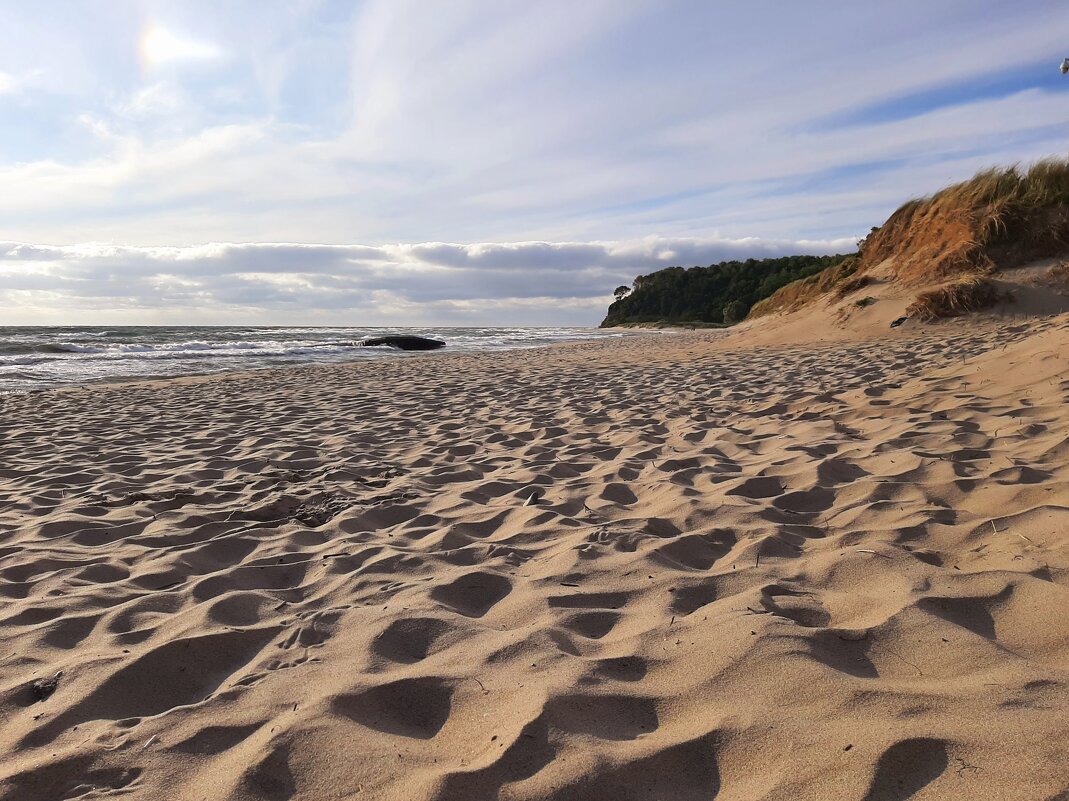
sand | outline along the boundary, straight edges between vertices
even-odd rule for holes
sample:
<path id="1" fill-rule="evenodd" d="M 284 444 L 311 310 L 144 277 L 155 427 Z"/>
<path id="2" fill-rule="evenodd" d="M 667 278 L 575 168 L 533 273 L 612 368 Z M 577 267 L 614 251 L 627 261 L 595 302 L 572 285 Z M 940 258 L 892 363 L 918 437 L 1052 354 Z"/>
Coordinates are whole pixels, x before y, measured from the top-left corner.
<path id="1" fill-rule="evenodd" d="M 61 391 L 0 398 L 0 799 L 398 799 L 679 799 L 1069 799 L 1069 412 L 1069 317 L 1028 322 L 952 323 L 887 334 L 878 340 L 756 346 L 745 331 L 666 334 L 492 355 L 442 356 Z"/>

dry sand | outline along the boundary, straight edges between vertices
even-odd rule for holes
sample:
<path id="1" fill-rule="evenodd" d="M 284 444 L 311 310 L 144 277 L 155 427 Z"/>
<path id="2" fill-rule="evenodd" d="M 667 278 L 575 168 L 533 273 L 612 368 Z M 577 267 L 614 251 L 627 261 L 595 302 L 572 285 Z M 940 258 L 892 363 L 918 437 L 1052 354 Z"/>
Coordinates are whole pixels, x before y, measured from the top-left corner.
<path id="1" fill-rule="evenodd" d="M 633 799 L 1069 799 L 1069 411 L 1069 318 L 1028 323 L 948 324 L 863 342 L 750 348 L 745 334 L 687 333 L 492 355 L 421 358 L 0 398 L 0 799 L 74 799 L 568 799 L 590 801 Z M 60 674 L 54 689 L 32 683 Z"/>

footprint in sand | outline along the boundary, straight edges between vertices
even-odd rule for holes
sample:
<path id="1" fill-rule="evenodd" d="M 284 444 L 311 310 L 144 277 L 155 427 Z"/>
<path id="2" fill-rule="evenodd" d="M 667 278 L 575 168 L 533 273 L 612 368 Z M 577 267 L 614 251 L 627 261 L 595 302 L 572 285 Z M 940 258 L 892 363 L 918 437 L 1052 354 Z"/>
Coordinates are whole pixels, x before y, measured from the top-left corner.
<path id="1" fill-rule="evenodd" d="M 619 613 L 603 611 L 579 613 L 562 620 L 562 626 L 588 639 L 601 639 L 613 629 L 621 618 Z"/>
<path id="2" fill-rule="evenodd" d="M 648 673 L 648 664 L 646 659 L 638 655 L 626 656 L 600 659 L 595 662 L 591 678 L 596 682 L 603 680 L 610 680 L 628 682 L 634 682 L 641 681 Z"/>
<path id="3" fill-rule="evenodd" d="M 736 487 L 730 490 L 725 494 L 739 496 L 752 499 L 763 499 L 781 495 L 785 491 L 779 477 L 769 476 L 751 478 L 744 481 Z"/>
<path id="4" fill-rule="evenodd" d="M 374 640 L 372 646 L 373 652 L 391 661 L 404 664 L 409 664 L 421 661 L 442 648 L 438 641 L 454 628 L 446 621 L 433 618 L 404 618 L 392 622 Z"/>
<path id="5" fill-rule="evenodd" d="M 604 761 L 583 778 L 577 793 L 568 797 L 569 801 L 583 799 L 628 799 L 632 798 L 671 799 L 675 801 L 704 801 L 715 798 L 721 789 L 721 780 L 718 759 L 718 733 L 714 731 L 674 745 L 661 746 L 648 755 L 619 762 Z"/>
<path id="6" fill-rule="evenodd" d="M 130 791 L 136 784 L 142 773 L 141 768 L 99 767 L 92 766 L 98 757 L 90 755 L 71 757 L 52 761 L 10 776 L 0 786 L 0 801 L 24 801 L 28 799 L 65 799 L 86 797 L 87 788 L 94 788 L 93 797 L 117 796 Z"/>
<path id="7" fill-rule="evenodd" d="M 823 487 L 815 487 L 808 490 L 801 490 L 784 494 L 774 500 L 773 505 L 778 508 L 790 512 L 801 514 L 822 512 L 828 509 L 835 503 L 836 497 L 835 493 Z"/>
<path id="8" fill-rule="evenodd" d="M 545 711 L 552 725 L 564 731 L 589 735 L 606 740 L 632 740 L 657 730 L 659 722 L 654 699 L 621 695 L 597 695 L 569 694 L 551 698 L 546 705 Z"/>
<path id="9" fill-rule="evenodd" d="M 1008 602 L 1014 593 L 1014 586 L 1010 584 L 997 593 L 979 596 L 941 597 L 932 596 L 920 599 L 917 605 L 920 609 L 990 640 L 996 640 L 996 617 L 992 614 Z"/>
<path id="10" fill-rule="evenodd" d="M 95 719 L 115 720 L 153 716 L 177 707 L 201 702 L 223 684 L 232 674 L 251 661 L 278 632 L 277 627 L 253 630 L 231 631 L 173 640 L 148 651 L 118 669 L 87 695 L 77 700 L 47 725 L 30 733 L 24 740 L 24 745 L 43 745 L 76 724 Z"/>
<path id="11" fill-rule="evenodd" d="M 708 580 L 674 589 L 670 608 L 673 614 L 681 616 L 687 616 L 716 600 L 718 594 L 716 584 L 713 580 Z"/>
<path id="12" fill-rule="evenodd" d="M 332 711 L 366 727 L 382 732 L 410 738 L 425 740 L 435 737 L 449 718 L 452 706 L 453 686 L 448 680 L 436 677 L 402 679 L 355 693 L 338 696 L 331 701 Z"/>
<path id="13" fill-rule="evenodd" d="M 737 539 L 733 532 L 727 531 L 715 531 L 707 534 L 693 534 L 681 536 L 658 548 L 654 553 L 657 560 L 677 569 L 707 571 L 735 545 Z"/>
<path id="14" fill-rule="evenodd" d="M 936 780 L 946 771 L 949 762 L 946 743 L 942 740 L 931 738 L 913 738 L 899 741 L 885 750 L 876 764 L 875 773 L 863 801 L 905 801 Z"/>
<path id="15" fill-rule="evenodd" d="M 261 761 L 250 768 L 242 776 L 240 782 L 247 794 L 251 797 L 265 801 L 287 801 L 297 793 L 296 781 L 289 765 L 289 745 L 285 743 L 277 743 Z"/>
<path id="16" fill-rule="evenodd" d="M 225 625 L 238 626 L 250 626 L 260 622 L 263 616 L 265 607 L 276 602 L 268 596 L 253 592 L 243 592 L 239 591 L 225 595 L 216 599 L 208 606 L 207 613 L 209 619 Z"/>
<path id="17" fill-rule="evenodd" d="M 775 615 L 791 620 L 801 626 L 815 628 L 828 626 L 832 617 L 819 601 L 809 593 L 776 585 L 772 585 L 762 589 L 761 603 L 764 608 Z"/>
<path id="18" fill-rule="evenodd" d="M 240 726 L 208 726 L 201 729 L 194 734 L 176 743 L 172 749 L 183 753 L 209 755 L 219 754 L 237 745 L 246 739 L 263 726 L 266 721 L 262 721 L 253 724 Z"/>
<path id="19" fill-rule="evenodd" d="M 550 607 L 570 609 L 618 609 L 625 605 L 631 597 L 631 593 L 619 592 L 598 592 L 594 593 L 578 593 L 550 596 L 546 599 Z"/>
<path id="20" fill-rule="evenodd" d="M 495 605 L 511 592 L 512 584 L 506 577 L 493 573 L 477 571 L 464 575 L 448 584 L 435 587 L 431 591 L 430 596 L 447 608 L 469 617 L 482 617 Z"/>
<path id="21" fill-rule="evenodd" d="M 75 617 L 67 617 L 48 626 L 40 641 L 47 645 L 64 649 L 69 649 L 73 648 L 83 641 L 93 631 L 101 617 L 100 613 Z"/>
<path id="22" fill-rule="evenodd" d="M 613 504 L 622 505 L 632 505 L 638 502 L 638 498 L 627 485 L 620 483 L 610 483 L 605 485 L 598 497 L 600 499 Z"/>

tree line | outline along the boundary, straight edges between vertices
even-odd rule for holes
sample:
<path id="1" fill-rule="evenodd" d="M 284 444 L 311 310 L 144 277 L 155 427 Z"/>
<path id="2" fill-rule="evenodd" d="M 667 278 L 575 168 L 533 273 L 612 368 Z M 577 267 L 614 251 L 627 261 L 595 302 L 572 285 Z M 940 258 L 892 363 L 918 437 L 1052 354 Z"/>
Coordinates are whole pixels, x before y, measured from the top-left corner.
<path id="1" fill-rule="evenodd" d="M 814 274 L 841 262 L 847 255 L 819 256 L 797 255 L 777 258 L 725 261 L 705 267 L 669 267 L 647 275 L 638 276 L 631 287 L 621 286 L 613 292 L 616 299 L 610 306 L 602 327 L 647 322 L 733 324 L 744 319 L 753 305 L 787 284 Z"/>

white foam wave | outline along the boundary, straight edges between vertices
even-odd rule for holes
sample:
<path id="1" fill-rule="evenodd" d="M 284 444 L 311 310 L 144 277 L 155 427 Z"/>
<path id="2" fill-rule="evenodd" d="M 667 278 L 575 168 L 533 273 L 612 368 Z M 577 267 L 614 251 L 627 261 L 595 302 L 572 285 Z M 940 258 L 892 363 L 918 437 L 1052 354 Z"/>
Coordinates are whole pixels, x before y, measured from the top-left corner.
<path id="1" fill-rule="evenodd" d="M 298 341 L 284 342 L 272 340 L 262 341 L 222 341 L 212 342 L 201 340 L 183 342 L 163 343 L 111 343 L 107 344 L 61 343 L 56 346 L 58 350 L 74 354 L 109 356 L 143 355 L 147 357 L 157 356 L 194 356 L 203 354 L 214 355 L 282 355 L 314 352 L 318 350 L 335 351 L 353 347 L 353 342 L 325 341 Z"/>
<path id="2" fill-rule="evenodd" d="M 619 332 L 553 328 L 532 329 L 464 328 L 423 330 L 394 328 L 169 328 L 79 330 L 0 330 L 0 389 L 18 389 L 75 384 L 102 380 L 197 373 L 209 373 L 307 363 L 326 363 L 360 359 L 405 358 L 413 355 L 391 349 L 358 347 L 364 337 L 392 334 L 418 334 L 443 339 L 448 343 L 446 354 L 511 349 L 526 349 L 563 341 L 621 336 Z"/>

